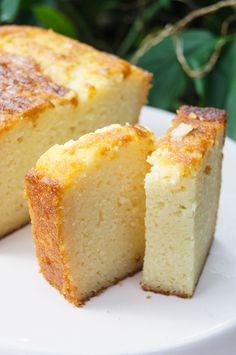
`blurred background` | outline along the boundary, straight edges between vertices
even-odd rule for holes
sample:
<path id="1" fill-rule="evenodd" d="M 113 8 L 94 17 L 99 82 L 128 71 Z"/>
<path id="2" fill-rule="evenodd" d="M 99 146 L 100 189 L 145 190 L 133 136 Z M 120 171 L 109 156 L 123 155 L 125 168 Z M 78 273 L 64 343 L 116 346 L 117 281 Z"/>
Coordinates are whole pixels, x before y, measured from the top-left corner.
<path id="1" fill-rule="evenodd" d="M 35 25 L 53 29 L 58 32 L 90 44 L 102 50 L 116 54 L 150 71 L 154 74 L 153 86 L 149 97 L 149 105 L 173 111 L 182 104 L 190 104 L 204 106 L 213 106 L 226 109 L 229 115 L 228 135 L 236 141 L 236 1 L 169 0 L 49 0 L 0 0 L 0 18 L 1 24 L 13 23 Z"/>

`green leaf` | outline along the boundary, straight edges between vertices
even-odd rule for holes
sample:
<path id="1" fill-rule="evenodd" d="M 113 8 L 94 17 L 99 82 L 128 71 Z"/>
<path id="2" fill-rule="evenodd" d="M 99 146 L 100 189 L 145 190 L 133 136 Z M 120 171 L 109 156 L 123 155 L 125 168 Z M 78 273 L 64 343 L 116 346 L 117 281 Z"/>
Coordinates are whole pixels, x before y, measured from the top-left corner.
<path id="1" fill-rule="evenodd" d="M 78 9 L 83 16 L 87 18 L 90 17 L 92 18 L 93 22 L 92 24 L 97 21 L 97 15 L 103 13 L 116 10 L 119 9 L 120 5 L 122 2 L 122 0 L 101 0 L 97 1 L 91 0 L 85 0 L 78 3 L 78 1 L 70 1 L 74 6 L 78 8 Z M 64 0 L 64 3 L 68 1 Z"/>
<path id="2" fill-rule="evenodd" d="M 96 6 L 97 6 L 96 10 L 98 10 L 100 12 L 105 11 L 112 10 L 118 7 L 120 3 L 120 0 L 109 0 L 103 1 L 105 0 L 101 1 L 101 0 L 97 2 Z M 94 0 L 92 3 L 92 4 L 94 8 Z"/>
<path id="3" fill-rule="evenodd" d="M 167 38 L 157 45 L 153 47 L 141 57 L 138 63 L 140 66 L 150 71 L 154 74 L 153 87 L 151 91 L 149 101 L 150 105 L 167 109 L 172 109 L 176 106 L 176 102 L 180 101 L 181 97 L 184 93 L 189 79 L 184 72 L 177 59 L 174 42 L 172 38 Z M 211 52 L 212 51 L 217 40 L 210 32 L 201 30 L 189 30 L 182 33 L 184 52 L 186 57 L 190 62 L 192 57 L 201 65 L 208 59 Z"/>
<path id="4" fill-rule="evenodd" d="M 189 65 L 192 70 L 200 70 L 208 61 L 214 50 L 218 40 L 218 38 L 214 36 L 209 32 L 206 31 L 190 30 L 184 34 L 184 51 L 187 61 Z M 205 88 L 206 80 L 204 76 L 200 78 L 193 78 L 193 83 L 196 91 L 200 98 L 200 102 L 204 100 L 206 93 L 206 86 Z"/>
<path id="5" fill-rule="evenodd" d="M 165 109 L 173 109 L 173 102 L 182 95 L 186 87 L 187 81 L 186 77 L 181 68 L 176 58 L 175 51 L 172 38 L 167 38 L 160 43 L 156 46 L 152 47 L 144 56 L 139 59 L 138 65 L 148 70 L 154 74 L 153 84 L 152 89 L 150 93 L 149 100 L 149 104 L 152 106 L 159 107 Z"/>
<path id="6" fill-rule="evenodd" d="M 200 98 L 204 97 L 205 93 L 205 78 L 201 78 L 203 77 L 199 78 L 193 78 L 193 83 L 196 91 Z M 194 58 L 190 58 L 188 61 L 190 65 L 193 70 L 199 70 L 201 66 L 199 64 L 198 60 Z"/>
<path id="7" fill-rule="evenodd" d="M 164 8 L 164 9 L 168 9 L 169 8 L 171 4 L 171 0 L 158 0 L 146 7 L 144 11 L 144 17 L 146 21 L 148 20 L 150 21 L 160 10 Z"/>
<path id="8" fill-rule="evenodd" d="M 123 56 L 127 55 L 126 54 L 137 39 L 142 28 L 143 28 L 143 23 L 139 20 L 141 19 L 136 19 L 128 32 L 120 47 L 118 51 L 118 55 Z"/>
<path id="9" fill-rule="evenodd" d="M 48 28 L 50 28 L 62 34 L 75 38 L 77 37 L 77 30 L 75 26 L 71 20 L 64 14 L 58 10 L 48 6 L 44 5 L 37 5 L 33 7 L 33 11 L 39 22 L 44 26 Z"/>
<path id="10" fill-rule="evenodd" d="M 1 3 L 1 11 L 0 16 L 1 22 L 12 22 L 15 18 L 18 12 L 20 3 L 20 0 L 2 0 Z"/>
<path id="11" fill-rule="evenodd" d="M 236 41 L 235 41 L 228 45 L 227 45 L 220 58 L 216 66 L 213 71 L 209 75 L 207 79 L 207 89 L 208 95 L 205 104 L 210 106 L 214 106 L 220 108 L 226 109 L 229 115 L 228 130 L 228 135 L 236 141 L 236 114 L 235 116 L 236 108 L 236 46 Z"/>
<path id="12" fill-rule="evenodd" d="M 154 16 L 163 8 L 168 8 L 170 4 L 170 0 L 160 0 L 150 4 L 149 6 L 145 6 L 142 12 L 142 16 L 139 15 L 135 20 L 131 26 L 126 36 L 121 44 L 121 45 L 117 52 L 119 56 L 126 56 L 131 47 L 137 42 L 140 36 L 141 32 L 145 26 L 146 22 L 151 21 Z"/>

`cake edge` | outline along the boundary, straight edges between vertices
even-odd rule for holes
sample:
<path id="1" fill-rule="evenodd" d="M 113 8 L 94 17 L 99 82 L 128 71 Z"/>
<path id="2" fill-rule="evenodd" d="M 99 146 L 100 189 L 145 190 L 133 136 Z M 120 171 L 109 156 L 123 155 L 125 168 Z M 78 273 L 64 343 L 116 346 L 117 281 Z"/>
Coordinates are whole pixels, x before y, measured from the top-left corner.
<path id="1" fill-rule="evenodd" d="M 61 294 L 70 302 L 79 305 L 75 295 L 75 290 L 71 283 L 69 269 L 68 271 L 63 245 L 61 226 L 61 202 L 62 186 L 54 179 L 46 177 L 32 168 L 27 174 L 25 180 L 25 193 L 28 200 L 30 216 L 32 221 L 32 231 L 36 252 L 36 256 L 40 267 L 40 271 L 48 282 L 54 287 L 58 289 Z"/>

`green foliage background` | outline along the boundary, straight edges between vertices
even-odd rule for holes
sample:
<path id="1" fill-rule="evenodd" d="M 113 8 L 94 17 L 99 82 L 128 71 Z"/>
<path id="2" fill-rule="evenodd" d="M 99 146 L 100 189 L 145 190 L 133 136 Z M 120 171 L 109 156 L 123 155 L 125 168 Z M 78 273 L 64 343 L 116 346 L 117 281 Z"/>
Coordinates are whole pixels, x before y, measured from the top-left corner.
<path id="1" fill-rule="evenodd" d="M 195 9 L 216 3 L 218 1 L 189 0 L 76 0 L 0 0 L 0 20 L 2 24 L 9 23 L 36 25 L 48 28 L 88 43 L 102 50 L 114 53 L 131 61 L 134 54 L 142 44 L 146 37 L 154 33 L 158 36 L 160 32 L 166 25 L 174 23 Z M 204 106 L 208 105 L 226 109 L 229 114 L 228 134 L 236 140 L 236 18 L 230 25 L 225 42 L 216 63 L 209 73 L 200 78 L 192 78 L 185 72 L 177 59 L 174 39 L 170 37 L 155 45 L 139 58 L 137 64 L 154 73 L 153 87 L 150 93 L 149 105 L 174 111 L 179 105 L 184 103 Z M 194 20 L 188 27 L 181 31 L 180 35 L 183 41 L 184 54 L 190 67 L 195 70 L 201 68 L 210 58 L 221 36 L 222 23 L 236 14 L 236 8 L 228 7 Z"/>

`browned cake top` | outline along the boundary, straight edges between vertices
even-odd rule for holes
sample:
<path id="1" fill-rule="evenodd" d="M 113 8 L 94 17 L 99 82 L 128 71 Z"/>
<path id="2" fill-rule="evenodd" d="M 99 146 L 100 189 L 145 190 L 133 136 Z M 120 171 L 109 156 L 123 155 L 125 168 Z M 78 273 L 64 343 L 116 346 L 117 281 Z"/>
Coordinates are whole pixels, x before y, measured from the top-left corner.
<path id="1" fill-rule="evenodd" d="M 52 100 L 63 98 L 70 90 L 58 85 L 42 74 L 39 66 L 29 57 L 3 53 L 0 56 L 0 127 L 7 124 L 7 121 L 18 116 L 24 116 L 37 111 L 48 106 L 53 105 Z"/>
<path id="2" fill-rule="evenodd" d="M 149 82 L 151 78 L 151 74 L 140 69 L 113 55 L 99 51 L 88 45 L 56 33 L 51 30 L 46 30 L 41 28 L 25 26 L 0 26 L 0 48 L 4 51 L 10 53 L 29 56 L 39 63 L 42 69 L 44 74 L 48 75 L 51 79 L 60 85 L 76 90 L 82 86 L 84 90 L 86 85 L 91 85 L 96 88 L 105 82 L 115 80 L 122 80 L 129 77 L 129 75 L 135 73 L 135 75 L 143 77 Z"/>
<path id="3" fill-rule="evenodd" d="M 157 149 L 152 155 L 149 162 L 154 165 L 157 161 L 163 165 L 163 166 L 176 165 L 180 168 L 182 173 L 186 175 L 190 173 L 199 166 L 204 156 L 210 147 L 214 146 L 219 133 L 224 132 L 227 118 L 227 113 L 223 110 L 212 108 L 204 108 L 189 106 L 183 106 L 177 111 L 177 115 L 172 122 L 172 126 L 167 131 L 163 137 L 158 141 Z"/>
<path id="4" fill-rule="evenodd" d="M 91 98 L 96 94 L 97 90 L 109 90 L 113 85 L 129 78 L 131 74 L 141 78 L 148 85 L 151 78 L 150 74 L 112 55 L 101 52 L 87 45 L 56 33 L 51 30 L 46 30 L 41 28 L 25 26 L 0 26 L 0 73 L 1 77 L 0 88 L 0 132 L 9 127 L 21 117 L 29 117 L 32 113 L 55 103 L 55 99 L 61 99 L 65 97 L 73 102 L 82 102 Z"/>
<path id="5" fill-rule="evenodd" d="M 124 148 L 131 143 L 137 143 L 142 142 L 142 148 L 145 150 L 149 150 L 148 154 L 151 154 L 155 147 L 156 140 L 153 133 L 144 127 L 139 125 L 131 125 L 127 124 L 123 126 L 116 124 L 111 125 L 80 137 L 77 141 L 69 141 L 63 145 L 56 145 L 52 147 L 40 157 L 36 164 L 36 170 L 46 176 L 51 178 L 55 178 L 66 185 L 72 183 L 74 178 L 78 173 L 82 173 L 91 167 L 97 166 L 104 161 L 105 156 L 115 159 L 119 154 L 119 150 Z"/>
<path id="6" fill-rule="evenodd" d="M 49 69 L 54 66 L 62 72 L 57 75 L 59 81 L 65 85 L 70 83 L 70 73 L 80 65 L 82 64 L 86 69 L 90 69 L 93 73 L 99 76 L 111 76 L 114 74 L 121 74 L 125 76 L 129 75 L 135 67 L 123 60 L 113 55 L 99 51 L 88 45 L 59 34 L 51 30 L 28 26 L 18 26 L 12 25 L 8 26 L 0 26 L 0 46 L 2 49 L 11 53 L 29 55 L 42 65 L 45 71 L 50 73 L 55 80 L 54 71 Z"/>
<path id="7" fill-rule="evenodd" d="M 227 115 L 226 111 L 219 109 L 211 107 L 204 107 L 206 108 L 191 106 L 186 106 L 187 105 L 180 107 L 180 108 L 177 112 L 179 120 L 180 119 L 196 119 L 202 121 L 214 122 L 225 123 L 227 119 Z"/>

